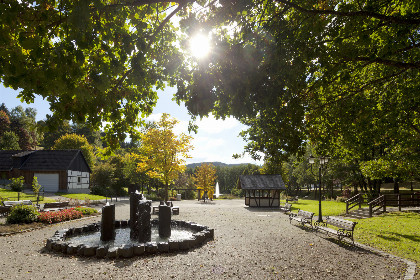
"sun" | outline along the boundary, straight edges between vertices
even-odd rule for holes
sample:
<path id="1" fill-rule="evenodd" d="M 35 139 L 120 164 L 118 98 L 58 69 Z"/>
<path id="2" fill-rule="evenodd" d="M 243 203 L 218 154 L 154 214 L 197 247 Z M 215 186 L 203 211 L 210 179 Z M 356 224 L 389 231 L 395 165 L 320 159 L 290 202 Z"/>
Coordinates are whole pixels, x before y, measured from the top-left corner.
<path id="1" fill-rule="evenodd" d="M 191 38 L 190 43 L 190 50 L 192 55 L 197 58 L 202 58 L 208 55 L 210 51 L 210 41 L 208 37 L 202 34 L 198 34 Z"/>

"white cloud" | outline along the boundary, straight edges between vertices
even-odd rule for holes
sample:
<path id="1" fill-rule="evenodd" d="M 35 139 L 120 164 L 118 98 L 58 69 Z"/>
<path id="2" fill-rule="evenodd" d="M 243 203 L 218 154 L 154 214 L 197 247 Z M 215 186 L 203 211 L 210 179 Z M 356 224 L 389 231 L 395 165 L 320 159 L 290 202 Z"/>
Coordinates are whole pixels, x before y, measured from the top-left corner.
<path id="1" fill-rule="evenodd" d="M 217 120 L 214 116 L 210 115 L 210 116 L 197 121 L 196 123 L 198 126 L 200 131 L 211 134 L 217 134 L 227 130 L 230 130 L 237 127 L 241 125 L 241 123 L 237 120 L 233 118 L 227 118 L 224 120 L 220 120 L 222 119 Z"/>

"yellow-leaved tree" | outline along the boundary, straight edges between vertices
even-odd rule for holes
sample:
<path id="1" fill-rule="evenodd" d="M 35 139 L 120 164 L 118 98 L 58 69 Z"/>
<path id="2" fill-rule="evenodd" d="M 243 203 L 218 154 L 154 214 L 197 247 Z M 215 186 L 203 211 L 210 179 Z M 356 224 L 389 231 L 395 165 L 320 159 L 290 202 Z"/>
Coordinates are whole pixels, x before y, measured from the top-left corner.
<path id="1" fill-rule="evenodd" d="M 180 135 L 176 135 L 173 130 L 178 121 L 170 116 L 169 114 L 164 113 L 161 118 L 156 124 L 156 127 L 151 126 L 145 131 L 147 132 L 141 134 L 141 153 L 137 155 L 139 159 L 139 163 L 137 165 L 137 170 L 140 172 L 145 172 L 148 176 L 159 179 L 165 186 L 165 200 L 168 200 L 168 195 L 169 185 L 186 169 L 185 160 L 190 157 L 188 152 L 194 147 L 190 144 L 192 137 L 182 133 Z"/>
<path id="2" fill-rule="evenodd" d="M 215 167 L 211 164 L 203 163 L 197 169 L 197 170 L 194 175 L 194 181 L 197 188 L 204 191 L 204 193 L 207 192 L 208 198 L 212 199 L 213 197 L 215 185 L 215 180 L 217 179 Z"/>

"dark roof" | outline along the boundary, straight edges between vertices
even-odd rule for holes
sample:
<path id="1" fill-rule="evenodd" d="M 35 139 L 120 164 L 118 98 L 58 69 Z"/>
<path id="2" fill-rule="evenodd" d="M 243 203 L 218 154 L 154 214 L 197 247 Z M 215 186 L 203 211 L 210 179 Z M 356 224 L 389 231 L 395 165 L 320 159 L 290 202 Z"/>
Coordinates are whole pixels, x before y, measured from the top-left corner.
<path id="1" fill-rule="evenodd" d="M 0 171 L 8 171 L 12 169 L 13 167 L 13 160 L 12 156 L 22 151 L 10 150 L 3 150 L 1 151 L 0 152 Z"/>
<path id="2" fill-rule="evenodd" d="M 69 170 L 70 166 L 72 165 L 76 158 L 80 156 L 86 165 L 88 166 L 84 157 L 80 150 L 40 150 L 36 151 L 0 151 L 0 170 L 10 170 L 13 168 L 17 168 L 21 170 L 53 171 L 62 170 Z"/>
<path id="3" fill-rule="evenodd" d="M 239 177 L 239 187 L 240 189 L 249 190 L 265 190 L 280 189 L 285 190 L 286 188 L 282 179 L 281 175 L 242 175 L 240 176 Z"/>

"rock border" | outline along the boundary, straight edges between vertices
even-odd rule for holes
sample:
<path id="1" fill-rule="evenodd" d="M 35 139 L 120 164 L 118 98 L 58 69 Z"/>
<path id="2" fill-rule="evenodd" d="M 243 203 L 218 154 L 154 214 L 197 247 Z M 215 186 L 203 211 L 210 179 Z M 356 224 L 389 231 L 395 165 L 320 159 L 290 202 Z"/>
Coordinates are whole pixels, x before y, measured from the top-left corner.
<path id="1" fill-rule="evenodd" d="M 170 222 L 172 227 L 181 227 L 190 229 L 194 231 L 193 236 L 187 239 L 174 241 L 170 240 L 167 242 L 152 242 L 142 243 L 135 245 L 124 245 L 117 247 L 80 245 L 73 244 L 67 241 L 66 238 L 84 233 L 92 232 L 100 230 L 100 223 L 93 223 L 80 227 L 57 230 L 52 238 L 47 239 L 45 247 L 47 251 L 83 257 L 91 257 L 112 259 L 119 258 L 129 258 L 146 255 L 150 255 L 160 253 L 172 253 L 180 251 L 186 251 L 201 246 L 209 241 L 214 240 L 214 230 L 202 225 L 191 222 L 178 220 L 174 220 Z M 125 228 L 129 226 L 129 220 L 115 220 L 115 228 Z M 158 219 L 151 220 L 152 226 L 158 226 Z"/>

